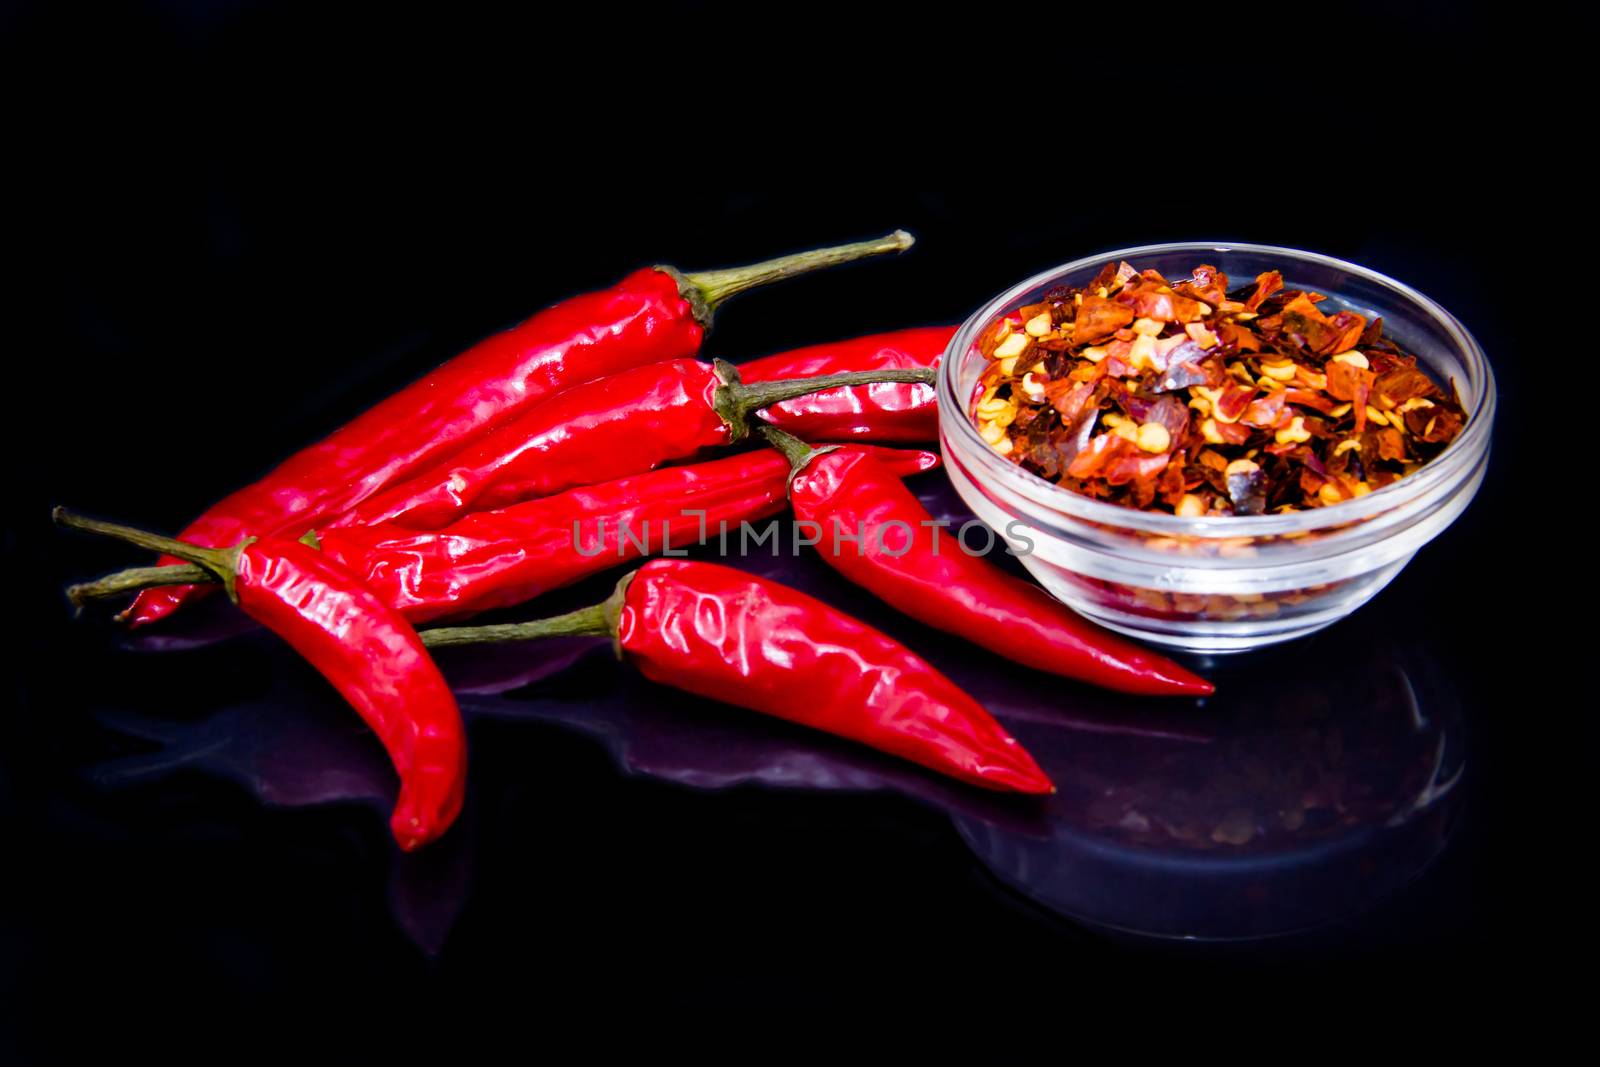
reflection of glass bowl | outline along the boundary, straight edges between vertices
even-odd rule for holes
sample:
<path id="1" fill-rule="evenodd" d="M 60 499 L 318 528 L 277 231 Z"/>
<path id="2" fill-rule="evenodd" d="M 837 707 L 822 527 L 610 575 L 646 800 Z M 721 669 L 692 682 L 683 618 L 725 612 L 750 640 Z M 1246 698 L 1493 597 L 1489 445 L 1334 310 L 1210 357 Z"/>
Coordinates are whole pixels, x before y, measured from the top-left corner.
<path id="1" fill-rule="evenodd" d="M 1025 832 L 986 818 L 958 813 L 957 826 L 980 857 L 1002 880 L 1058 912 L 1106 928 L 1171 937 L 1236 940 L 1308 930 L 1366 906 L 1410 880 L 1441 851 L 1458 814 L 1466 752 L 1456 696 L 1431 659 L 1417 650 L 1395 654 L 1379 628 L 1343 627 L 1290 656 L 1223 675 L 1204 719 L 1214 732 L 1208 743 L 1166 743 L 1130 735 L 1093 738 L 1016 722 L 1017 733 L 1062 789 L 1048 804 L 1043 832 Z M 1338 670 L 1342 684 L 1328 685 L 1329 668 Z"/>
<path id="2" fill-rule="evenodd" d="M 1184 243 L 1127 248 L 1078 260 L 1024 281 L 983 306 L 958 331 L 943 361 L 938 384 L 942 444 L 946 468 L 959 493 L 980 519 L 1007 536 L 1029 569 L 1053 595 L 1097 622 L 1154 643 L 1201 652 L 1239 652 L 1311 633 L 1349 614 L 1383 588 L 1420 548 L 1452 522 L 1473 498 L 1486 470 L 1495 402 L 1494 376 L 1477 342 L 1450 314 L 1423 295 L 1370 269 L 1316 254 L 1273 246 Z M 1186 518 L 1106 504 L 1054 485 L 998 455 L 978 434 L 969 406 L 985 361 L 977 339 L 1003 315 L 1061 285 L 1085 285 L 1107 261 L 1119 260 L 1181 278 L 1202 262 L 1215 265 L 1237 284 L 1270 269 L 1282 270 L 1286 286 L 1326 293 L 1326 306 L 1383 318 L 1384 332 L 1440 379 L 1455 384 L 1468 415 L 1467 426 L 1442 454 L 1407 478 L 1350 501 L 1307 511 L 1277 515 Z"/>

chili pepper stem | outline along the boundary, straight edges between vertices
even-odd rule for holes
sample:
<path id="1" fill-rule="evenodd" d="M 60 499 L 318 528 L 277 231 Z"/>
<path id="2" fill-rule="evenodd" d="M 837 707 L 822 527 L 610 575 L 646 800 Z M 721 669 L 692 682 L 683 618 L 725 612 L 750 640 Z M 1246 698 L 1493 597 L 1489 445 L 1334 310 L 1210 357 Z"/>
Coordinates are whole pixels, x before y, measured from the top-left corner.
<path id="1" fill-rule="evenodd" d="M 758 429 L 774 448 L 781 452 L 790 463 L 792 468 L 797 470 L 803 467 L 818 454 L 818 450 L 795 436 L 770 425 L 762 425 Z"/>
<path id="2" fill-rule="evenodd" d="M 92 581 L 69 586 L 66 592 L 68 598 L 80 611 L 91 600 L 111 599 L 153 588 L 182 585 L 217 584 L 220 577 L 213 571 L 195 564 L 186 563 L 130 568 L 109 574 Z M 321 549 L 320 540 L 314 531 L 309 531 L 297 540 L 314 549 Z"/>
<path id="3" fill-rule="evenodd" d="M 75 584 L 67 588 L 66 595 L 76 608 L 82 609 L 90 601 L 116 598 L 146 589 L 163 586 L 216 583 L 218 579 L 214 572 L 194 564 L 177 564 L 126 569 L 89 582 Z"/>
<path id="4" fill-rule="evenodd" d="M 798 253 L 746 266 L 686 274 L 669 266 L 656 267 L 676 280 L 683 298 L 690 302 L 696 319 L 704 326 L 710 327 L 713 312 L 725 300 L 746 290 L 820 269 L 871 256 L 905 251 L 914 243 L 914 238 L 901 229 L 881 238 Z"/>
<path id="5" fill-rule="evenodd" d="M 764 424 L 757 428 L 773 447 L 783 454 L 790 464 L 791 468 L 787 483 L 792 486 L 793 479 L 815 458 L 828 452 L 835 451 L 839 446 L 834 445 L 817 447 L 812 446 L 797 437 L 770 425 Z"/>
<path id="6" fill-rule="evenodd" d="M 722 383 L 716 390 L 713 402 L 716 411 L 729 427 L 732 441 L 741 441 L 750 432 L 750 416 L 762 409 L 807 395 L 836 388 L 883 383 L 933 384 L 935 372 L 929 368 L 884 369 L 745 383 L 740 378 L 737 367 L 722 360 L 714 360 L 714 367 Z"/>
<path id="7" fill-rule="evenodd" d="M 520 623 L 487 625 L 467 627 L 439 627 L 418 631 L 424 645 L 431 648 L 476 644 L 513 642 L 550 637 L 573 636 L 610 636 L 616 641 L 618 629 L 618 620 L 627 588 L 636 572 L 630 572 L 619 581 L 612 594 L 604 601 L 560 615 Z"/>
<path id="8" fill-rule="evenodd" d="M 120 524 L 88 518 L 58 506 L 52 512 L 53 522 L 64 527 L 97 534 L 182 559 L 205 570 L 224 585 L 230 597 L 235 599 L 234 581 L 240 552 L 253 539 L 249 538 L 227 549 L 207 548 Z M 158 568 L 140 568 L 140 570 L 153 570 Z"/>

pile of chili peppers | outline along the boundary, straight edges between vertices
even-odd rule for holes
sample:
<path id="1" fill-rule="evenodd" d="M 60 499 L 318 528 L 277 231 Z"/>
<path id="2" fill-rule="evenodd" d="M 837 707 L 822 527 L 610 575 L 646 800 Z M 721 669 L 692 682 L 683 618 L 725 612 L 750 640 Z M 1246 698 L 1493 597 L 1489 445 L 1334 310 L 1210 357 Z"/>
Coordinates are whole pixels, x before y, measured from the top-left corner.
<path id="1" fill-rule="evenodd" d="M 223 548 L 251 535 L 301 535 L 317 523 L 340 514 L 388 486 L 457 451 L 500 422 L 573 385 L 649 363 L 691 356 L 698 350 L 716 308 L 729 297 L 770 282 L 871 255 L 902 251 L 912 243 L 911 235 L 898 231 L 882 239 L 784 257 L 748 267 L 688 274 L 666 266 L 635 271 L 610 289 L 569 298 L 482 342 L 372 408 L 320 442 L 297 453 L 260 480 L 220 501 L 179 534 L 184 542 Z M 163 618 L 203 591 L 201 586 L 152 589 L 141 594 L 127 618 L 137 627 Z"/>
<path id="2" fill-rule="evenodd" d="M 988 359 L 973 413 L 981 434 L 992 447 L 1026 469 L 1074 491 L 1120 505 L 1193 517 L 1287 512 L 1351 500 L 1405 477 L 1444 450 L 1465 426 L 1465 410 L 1382 332 L 1382 321 L 1347 310 L 1325 315 L 1323 294 L 1285 288 L 1280 271 L 1263 272 L 1251 284 L 1230 292 L 1228 276 L 1205 264 L 1177 283 L 1125 263 L 1110 263 L 1084 288 L 1063 287 L 1003 318 L 985 333 L 979 348 Z"/>
<path id="3" fill-rule="evenodd" d="M 925 441 L 937 436 L 932 371 L 953 331 L 947 327 L 914 329 L 819 345 L 734 366 L 693 360 L 713 309 L 731 294 L 794 273 L 909 246 L 908 234 L 727 271 L 684 274 L 668 267 L 636 272 L 611 289 L 570 299 L 475 347 L 220 503 L 173 539 L 57 511 L 58 522 L 164 553 L 162 561 L 69 588 L 75 604 L 138 593 L 125 617 L 135 626 L 157 621 L 214 585 L 318 668 L 381 739 L 401 781 L 391 827 L 402 848 L 415 848 L 443 834 L 461 808 L 467 763 L 465 735 L 452 694 L 426 649 L 443 645 L 567 634 L 610 635 L 620 655 L 652 680 L 853 739 L 982 787 L 1035 794 L 1053 791 L 1047 776 L 987 712 L 929 664 L 891 638 L 799 592 L 722 566 L 675 559 L 652 560 L 625 577 L 607 602 L 540 622 L 420 631 L 412 626 L 516 605 L 599 572 L 784 510 L 810 525 L 846 531 L 857 552 L 823 552 L 834 567 L 902 611 L 1029 667 L 1137 694 L 1205 695 L 1209 683 L 1076 617 L 1035 588 L 962 551 L 939 552 L 938 529 L 900 480 L 938 465 L 937 455 L 877 444 Z M 739 442 L 757 428 L 775 446 L 709 459 L 700 453 Z M 908 530 L 903 551 L 885 550 L 885 528 Z"/>

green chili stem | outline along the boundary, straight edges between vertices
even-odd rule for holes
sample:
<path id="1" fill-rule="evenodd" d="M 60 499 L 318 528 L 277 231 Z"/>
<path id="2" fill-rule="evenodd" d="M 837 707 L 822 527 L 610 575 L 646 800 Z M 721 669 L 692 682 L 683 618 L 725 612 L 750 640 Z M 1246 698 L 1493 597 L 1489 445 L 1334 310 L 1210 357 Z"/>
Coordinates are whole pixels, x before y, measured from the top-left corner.
<path id="1" fill-rule="evenodd" d="M 215 549 L 203 547 L 124 525 L 88 518 L 58 506 L 52 513 L 52 518 L 58 525 L 101 535 L 182 559 L 211 571 L 220 578 L 229 575 L 237 549 Z"/>
<path id="2" fill-rule="evenodd" d="M 763 424 L 758 429 L 774 448 L 778 449 L 789 462 L 793 471 L 797 472 L 818 455 L 819 451 L 800 439 L 771 425 Z"/>
<path id="3" fill-rule="evenodd" d="M 565 636 L 611 636 L 615 641 L 618 630 L 618 620 L 628 586 L 635 572 L 630 572 L 620 580 L 612 594 L 604 601 L 560 615 L 519 623 L 486 625 L 467 627 L 437 627 L 418 631 L 423 643 L 429 648 L 488 643 L 499 643 Z"/>
<path id="4" fill-rule="evenodd" d="M 757 411 L 783 402 L 830 389 L 882 383 L 899 383 L 933 385 L 936 373 L 930 368 L 906 368 L 834 373 L 803 378 L 780 379 L 755 383 L 743 383 L 736 367 L 722 360 L 715 360 L 714 365 L 723 384 L 718 387 L 713 401 L 715 409 L 728 425 L 733 442 L 741 440 L 749 433 L 751 416 Z"/>
<path id="5" fill-rule="evenodd" d="M 240 551 L 251 538 L 227 549 L 207 548 L 120 524 L 88 518 L 58 506 L 52 512 L 52 518 L 58 525 L 104 536 L 185 560 L 209 572 L 225 586 L 230 597 L 234 597 L 233 579 L 236 573 Z"/>
<path id="6" fill-rule="evenodd" d="M 67 595 L 74 605 L 81 608 L 90 600 L 111 599 L 127 594 L 164 586 L 217 583 L 219 579 L 214 572 L 199 565 L 187 563 L 130 568 L 109 574 L 90 582 L 75 584 L 66 590 Z M 313 530 L 298 539 L 314 549 L 321 549 L 320 540 Z"/>
<path id="7" fill-rule="evenodd" d="M 131 568 L 105 576 L 96 580 L 69 586 L 65 594 L 75 606 L 80 608 L 90 601 L 115 598 L 147 589 L 163 586 L 214 583 L 219 580 L 212 571 L 194 564 L 177 564 L 172 565 Z"/>
<path id="8" fill-rule="evenodd" d="M 793 254 L 742 267 L 691 273 L 684 273 L 668 267 L 657 268 L 669 273 L 677 280 L 685 298 L 695 305 L 696 315 L 704 325 L 709 325 L 711 313 L 726 299 L 752 288 L 824 268 L 872 256 L 903 251 L 914 243 L 914 238 L 902 229 L 881 238 Z"/>
<path id="9" fill-rule="evenodd" d="M 759 430 L 772 446 L 780 451 L 789 462 L 791 468 L 786 484 L 786 491 L 792 491 L 792 482 L 810 462 L 820 456 L 838 449 L 839 445 L 829 445 L 815 447 L 788 433 L 768 424 L 761 424 Z"/>
<path id="10" fill-rule="evenodd" d="M 445 647 L 468 644 L 513 642 L 548 637 L 581 635 L 602 636 L 609 634 L 603 604 L 596 604 L 562 615 L 521 623 L 488 625 L 469 627 L 444 627 L 422 630 L 420 635 L 427 647 Z"/>

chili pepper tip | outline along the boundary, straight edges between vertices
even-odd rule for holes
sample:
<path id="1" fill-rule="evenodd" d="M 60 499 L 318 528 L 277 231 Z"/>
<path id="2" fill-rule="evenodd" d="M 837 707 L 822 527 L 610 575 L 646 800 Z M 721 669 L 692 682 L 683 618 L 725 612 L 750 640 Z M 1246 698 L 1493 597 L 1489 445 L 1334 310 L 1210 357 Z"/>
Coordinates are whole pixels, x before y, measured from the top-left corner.
<path id="1" fill-rule="evenodd" d="M 1151 695 L 1167 695 L 1197 697 L 1209 696 L 1215 694 L 1215 685 L 1210 681 L 1168 660 L 1151 655 L 1140 659 L 1136 667 L 1154 684 L 1151 688 L 1143 690 Z"/>

